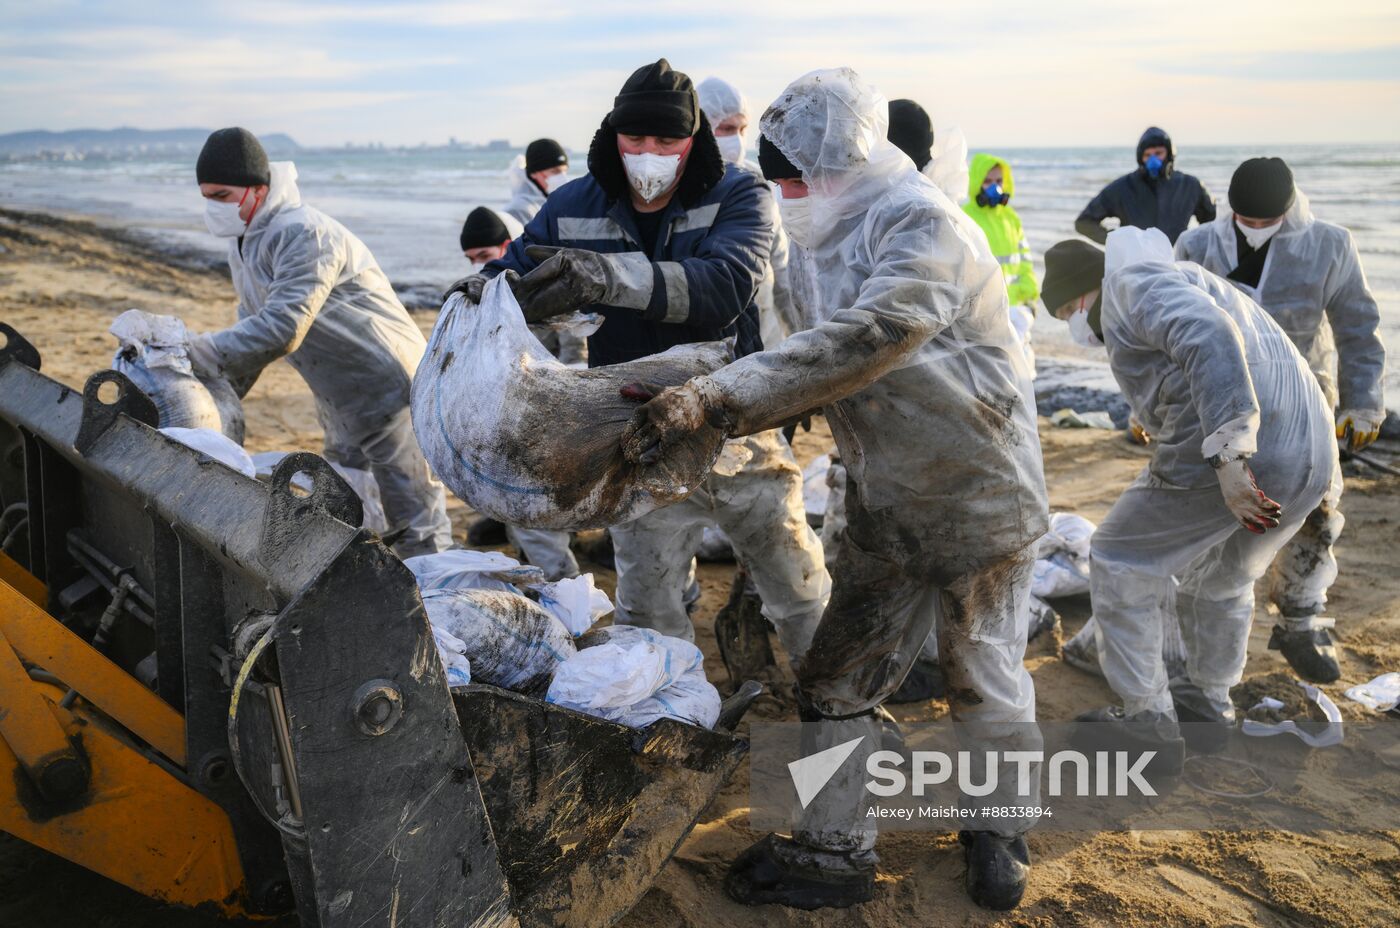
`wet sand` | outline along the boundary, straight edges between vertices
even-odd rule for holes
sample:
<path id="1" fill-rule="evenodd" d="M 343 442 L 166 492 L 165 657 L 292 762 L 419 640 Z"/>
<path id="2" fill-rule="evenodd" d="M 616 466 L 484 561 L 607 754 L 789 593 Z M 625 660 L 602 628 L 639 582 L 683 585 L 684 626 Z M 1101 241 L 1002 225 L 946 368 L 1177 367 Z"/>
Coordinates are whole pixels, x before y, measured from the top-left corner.
<path id="1" fill-rule="evenodd" d="M 1311 835 L 1274 832 L 1120 832 L 1093 834 L 1032 832 L 1029 840 L 1035 868 L 1021 909 L 1000 915 L 975 908 L 962 892 L 963 864 L 955 835 L 903 832 L 880 838 L 881 873 L 876 901 L 846 911 L 808 913 L 776 907 L 749 909 L 730 902 L 720 888 L 727 863 L 756 837 L 747 822 L 747 767 L 743 766 L 718 798 L 637 908 L 618 923 L 626 928 L 779 928 L 783 926 L 859 926 L 901 928 L 918 925 L 1083 926 L 1375 926 L 1400 922 L 1400 834 L 1393 832 Z M 75 386 L 109 363 L 115 343 L 105 330 L 115 316 L 129 307 L 179 315 L 197 332 L 225 325 L 234 320 L 234 299 L 228 277 L 195 256 L 171 255 L 100 225 L 0 210 L 0 317 L 39 347 L 47 374 Z M 1337 552 L 1343 569 L 1331 597 L 1344 664 L 1343 681 L 1326 689 L 1350 719 L 1366 712 L 1340 695 L 1344 688 L 1400 666 L 1400 478 L 1368 474 L 1348 479 L 1342 507 L 1348 522 Z M 52 856 L 0 835 L 0 926 L 191 926 L 212 924 L 202 916 L 166 909 Z M 1041 419 L 1051 505 L 1098 521 L 1149 456 L 1111 432 L 1054 429 Z M 285 361 L 267 370 L 246 400 L 249 451 L 319 449 L 321 435 L 310 394 Z M 1060 662 L 1057 641 L 1047 635 L 1031 644 L 1026 661 L 1035 679 L 1040 718 L 1058 721 L 1112 700 L 1107 685 Z M 1265 648 L 1271 621 L 1260 599 L 1245 680 L 1235 697 L 1289 696 L 1292 685 L 1283 659 Z M 729 591 L 730 565 L 702 565 L 698 634 L 712 676 L 723 676 L 711 624 Z M 766 719 L 792 718 L 784 676 L 751 716 Z M 828 449 L 830 440 L 820 425 L 796 442 L 803 463 Z M 946 705 L 935 703 L 895 708 L 900 720 L 928 720 L 946 714 Z M 1067 636 L 1087 618 L 1087 601 L 1060 602 Z M 450 509 L 459 541 L 472 514 L 455 499 Z M 610 591 L 611 572 L 584 563 Z M 426 333 L 433 316 L 414 314 Z"/>

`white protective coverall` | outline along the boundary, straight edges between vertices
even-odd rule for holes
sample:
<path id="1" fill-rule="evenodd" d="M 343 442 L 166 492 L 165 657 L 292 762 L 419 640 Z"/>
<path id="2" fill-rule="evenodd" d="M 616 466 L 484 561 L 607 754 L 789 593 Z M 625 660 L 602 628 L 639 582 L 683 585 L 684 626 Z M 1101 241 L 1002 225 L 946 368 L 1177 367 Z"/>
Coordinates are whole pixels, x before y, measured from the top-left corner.
<path id="1" fill-rule="evenodd" d="M 1174 262 L 1169 241 L 1161 231 L 1124 228 L 1108 235 L 1101 326 L 1112 371 L 1134 413 L 1154 438 L 1154 458 L 1111 509 L 1091 540 L 1091 591 L 1100 661 L 1107 681 L 1124 702 L 1125 712 L 1174 712 L 1162 650 L 1162 611 L 1174 600 L 1185 646 L 1187 678 L 1216 707 L 1228 711 L 1230 688 L 1241 680 L 1254 605 L 1254 583 L 1319 502 L 1341 490 L 1332 415 L 1304 359 L 1270 316 L 1227 281 L 1191 263 Z M 1246 454 L 1260 489 L 1283 507 L 1280 525 L 1258 536 L 1244 529 L 1226 506 L 1209 458 L 1224 451 Z"/>
<path id="2" fill-rule="evenodd" d="M 766 348 L 776 345 L 801 326 L 788 283 L 789 239 L 783 229 L 781 218 L 771 200 L 764 200 L 773 209 L 774 237 L 768 273 L 760 284 L 756 299 L 759 310 L 761 339 Z M 748 100 L 735 86 L 717 77 L 709 77 L 696 86 L 699 103 L 712 127 L 727 119 L 741 115 L 747 119 L 750 115 Z M 758 175 L 758 169 L 746 160 L 739 164 Z"/>
<path id="3" fill-rule="evenodd" d="M 798 675 L 806 720 L 819 720 L 818 749 L 865 736 L 844 769 L 864 779 L 865 761 L 881 740 L 873 712 L 902 682 L 931 628 L 936 628 L 953 717 L 963 732 L 975 734 L 979 750 L 1038 750 L 1033 683 L 1022 662 L 1026 639 L 1025 609 L 1037 540 L 1048 526 L 1048 508 L 1028 370 L 1010 325 L 1000 266 L 967 216 L 887 140 L 888 102 L 852 70 L 815 71 L 792 83 L 762 117 L 762 132 L 801 173 L 810 190 L 811 244 L 794 248 L 790 277 L 806 326 L 775 348 L 745 357 L 710 376 L 739 435 L 757 432 L 822 406 L 849 474 L 848 525 L 835 563 L 833 595 Z M 829 786 L 810 804 L 794 839 L 811 849 L 861 853 L 872 849 L 876 828 L 864 815 L 859 785 Z M 972 819 L 964 827 L 1009 834 L 1025 831 L 1032 819 Z M 1013 789 L 1016 778 L 1011 764 L 1000 770 L 999 783 Z"/>
<path id="4" fill-rule="evenodd" d="M 1267 312 L 1292 340 L 1316 376 L 1330 408 L 1364 413 L 1377 423 L 1386 418 L 1383 385 L 1385 350 L 1379 335 L 1379 308 L 1367 284 L 1354 240 L 1347 229 L 1314 218 L 1305 195 L 1299 191 L 1279 230 L 1271 239 L 1258 287 L 1235 283 Z M 1280 625 L 1291 632 L 1329 626 L 1331 621 L 1323 618 L 1327 591 L 1339 572 L 1332 549 L 1346 521 L 1332 499 L 1315 510 L 1278 557 L 1270 574 L 1270 596 L 1280 610 Z M 1196 263 L 1223 278 L 1238 266 L 1234 211 L 1227 211 L 1209 224 L 1185 231 L 1176 244 L 1176 257 Z"/>
<path id="5" fill-rule="evenodd" d="M 284 356 L 311 388 L 325 435 L 325 455 L 347 467 L 372 470 L 392 532 L 407 529 L 394 548 L 403 557 L 445 550 L 452 542 L 444 489 L 431 472 L 414 435 L 409 412 L 410 384 L 427 343 L 368 249 L 339 222 L 302 203 L 292 162 L 273 162 L 268 194 L 241 238 L 230 240 L 229 261 L 240 321 L 227 329 L 198 337 L 190 348 L 199 365 L 222 372 L 245 393 L 267 365 Z"/>
<path id="6" fill-rule="evenodd" d="M 545 202 L 546 195 L 525 172 L 525 159 L 523 154 L 513 159 L 506 172 L 510 190 L 510 198 L 503 211 L 524 225 L 528 225 Z"/>
<path id="7" fill-rule="evenodd" d="M 937 130 L 931 152 L 931 159 L 921 172 L 927 177 L 956 204 L 966 198 L 969 176 L 968 147 L 964 133 L 958 126 Z"/>
<path id="8" fill-rule="evenodd" d="M 683 500 L 632 521 L 612 526 L 618 575 L 614 621 L 618 624 L 634 624 L 693 642 L 694 632 L 684 600 L 693 583 L 693 559 L 706 526 L 718 526 L 728 537 L 738 560 L 745 565 L 762 601 L 762 614 L 774 625 L 788 657 L 795 665 L 803 659 L 833 588 L 816 534 L 805 521 L 801 469 L 777 429 L 726 442 L 719 459 L 704 483 Z"/>

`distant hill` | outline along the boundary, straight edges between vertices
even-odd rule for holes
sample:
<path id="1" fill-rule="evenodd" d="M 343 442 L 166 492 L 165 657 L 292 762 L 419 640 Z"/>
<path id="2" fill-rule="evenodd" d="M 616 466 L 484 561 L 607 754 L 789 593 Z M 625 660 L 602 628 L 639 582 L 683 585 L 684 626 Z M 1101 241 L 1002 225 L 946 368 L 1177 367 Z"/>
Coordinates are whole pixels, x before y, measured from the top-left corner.
<path id="1" fill-rule="evenodd" d="M 210 133 L 210 129 L 194 128 L 151 130 L 124 127 L 110 130 L 82 129 L 58 132 L 37 130 L 0 134 L 0 157 L 18 158 L 80 156 L 89 157 L 119 157 L 155 153 L 197 153 Z M 281 132 L 259 137 L 269 153 L 275 157 L 295 153 L 300 148 L 294 140 Z"/>

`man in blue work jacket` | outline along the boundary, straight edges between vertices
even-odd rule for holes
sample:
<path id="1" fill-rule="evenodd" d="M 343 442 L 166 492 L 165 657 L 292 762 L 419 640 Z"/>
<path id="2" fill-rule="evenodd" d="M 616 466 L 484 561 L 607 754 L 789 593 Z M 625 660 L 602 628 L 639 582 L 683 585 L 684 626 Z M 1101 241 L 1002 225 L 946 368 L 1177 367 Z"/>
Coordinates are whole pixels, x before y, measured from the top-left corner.
<path id="1" fill-rule="evenodd" d="M 606 321 L 588 341 L 589 367 L 621 363 L 655 354 L 677 345 L 733 338 L 737 357 L 762 350 L 755 295 L 768 269 L 776 212 L 771 190 L 754 172 L 724 162 L 690 78 L 662 59 L 631 74 L 589 146 L 588 174 L 555 190 L 504 256 L 457 287 L 477 301 L 487 279 L 507 270 L 523 276 L 513 287 L 527 319 L 533 322 L 576 310 L 600 313 Z M 756 585 L 766 617 L 774 624 L 791 662 L 801 661 L 831 591 L 819 541 L 805 521 L 800 468 L 776 429 L 727 443 L 708 480 L 685 500 L 612 529 L 618 575 L 615 619 L 693 641 L 694 632 L 684 602 L 692 561 L 706 524 L 723 529 Z"/>

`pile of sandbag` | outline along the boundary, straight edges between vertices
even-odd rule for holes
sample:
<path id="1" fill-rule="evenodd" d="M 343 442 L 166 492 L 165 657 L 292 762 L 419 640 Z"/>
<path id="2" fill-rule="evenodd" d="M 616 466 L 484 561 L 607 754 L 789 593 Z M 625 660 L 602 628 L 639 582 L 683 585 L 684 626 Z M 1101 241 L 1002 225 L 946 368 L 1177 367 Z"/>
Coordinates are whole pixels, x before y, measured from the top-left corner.
<path id="1" fill-rule="evenodd" d="M 579 639 L 577 652 L 556 669 L 546 697 L 549 702 L 640 729 L 662 718 L 672 718 L 709 729 L 716 723 L 722 703 L 717 689 L 704 677 L 702 652 L 692 643 L 640 627 L 615 625 L 593 631 Z"/>
<path id="2" fill-rule="evenodd" d="M 633 727 L 643 727 L 663 717 L 711 727 L 720 712 L 720 695 L 704 676 L 701 651 L 689 642 L 627 625 L 588 630 L 613 609 L 610 599 L 594 586 L 592 575 L 546 583 L 542 572 L 497 552 L 454 550 L 404 560 L 415 576 L 450 685 L 484 683 L 547 698 L 550 702 Z"/>
<path id="3" fill-rule="evenodd" d="M 636 382 L 666 387 L 714 371 L 733 359 L 726 343 L 690 344 L 635 361 L 587 370 L 572 370 L 553 358 L 530 331 L 506 281 L 501 276 L 487 285 L 479 306 L 455 293 L 444 306 L 412 387 L 412 416 L 417 437 L 432 468 L 450 489 L 479 512 L 509 524 L 556 530 L 600 528 L 630 520 L 687 496 L 707 476 L 721 449 L 723 434 L 710 426 L 671 447 L 653 465 L 632 464 L 623 458 L 620 439 L 638 403 L 621 397 L 621 387 Z"/>
<path id="4" fill-rule="evenodd" d="M 241 402 L 232 386 L 223 378 L 201 378 L 195 374 L 188 356 L 189 334 L 182 320 L 174 316 L 153 314 L 132 308 L 116 318 L 108 330 L 120 343 L 110 366 L 124 375 L 155 403 L 161 428 L 210 429 L 218 431 L 241 446 L 244 436 L 244 418 Z"/>

